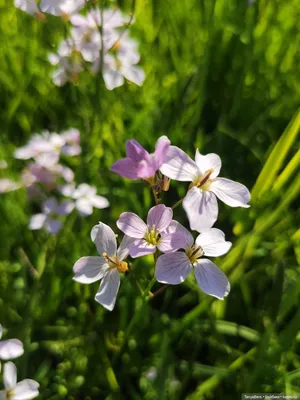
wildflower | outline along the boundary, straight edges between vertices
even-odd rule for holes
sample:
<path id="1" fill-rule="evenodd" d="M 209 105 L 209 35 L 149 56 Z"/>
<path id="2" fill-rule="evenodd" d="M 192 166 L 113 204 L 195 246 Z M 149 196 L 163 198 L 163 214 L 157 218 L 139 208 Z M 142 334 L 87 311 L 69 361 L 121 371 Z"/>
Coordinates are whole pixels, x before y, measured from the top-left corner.
<path id="1" fill-rule="evenodd" d="M 196 230 L 200 232 L 211 227 L 216 221 L 218 214 L 218 210 L 217 197 L 226 204 L 232 207 L 242 207 L 246 208 L 251 207 L 247 204 L 250 199 L 250 194 L 247 188 L 241 184 L 225 178 L 218 178 L 221 167 L 221 160 L 219 156 L 214 154 L 201 155 L 197 148 L 194 162 L 185 152 L 175 146 L 170 146 L 165 163 L 160 167 L 160 171 L 165 175 L 172 179 L 180 181 L 190 181 L 192 182 L 189 188 L 188 192 L 183 201 L 183 206 L 189 219 L 191 229 Z"/>
<path id="2" fill-rule="evenodd" d="M 76 12 L 80 10 L 85 4 L 85 0 L 41 0 L 40 6 L 42 11 L 56 16 L 67 16 Z"/>
<path id="3" fill-rule="evenodd" d="M 215 228 L 213 228 L 202 233 L 198 236 L 195 242 L 191 234 L 182 226 L 180 228 L 182 235 L 182 243 L 181 247 L 184 251 L 179 251 L 162 255 L 157 260 L 155 273 L 156 279 L 160 282 L 170 284 L 178 284 L 184 281 L 194 267 L 194 271 L 197 282 L 203 292 L 219 299 L 222 299 L 229 294 L 230 289 L 230 285 L 226 276 L 216 265 L 206 258 L 201 258 L 204 256 L 210 256 L 215 257 L 223 255 L 227 253 L 231 247 L 231 243 L 225 241 L 225 237 L 223 232 Z"/>
<path id="4" fill-rule="evenodd" d="M 134 258 L 155 253 L 157 247 L 161 252 L 169 252 L 177 250 L 181 245 L 181 235 L 176 232 L 177 221 L 172 220 L 173 212 L 171 208 L 162 204 L 153 207 L 148 211 L 147 224 L 139 217 L 135 214 L 130 212 L 125 212 L 121 214 L 117 222 L 118 228 L 128 236 L 135 239 L 130 246 L 130 256 Z"/>
<path id="5" fill-rule="evenodd" d="M 128 246 L 131 239 L 125 236 L 124 237 L 118 249 L 115 235 L 111 228 L 105 224 L 101 222 L 93 228 L 91 232 L 91 239 L 95 244 L 100 256 L 81 257 L 75 264 L 73 268 L 75 275 L 73 279 L 78 282 L 87 284 L 102 280 L 98 291 L 94 299 L 109 310 L 112 311 L 115 305 L 116 299 L 120 284 L 120 274 L 125 273 L 128 269 L 127 263 L 123 261 L 127 256 L 129 252 Z"/>
<path id="6" fill-rule="evenodd" d="M 19 189 L 22 185 L 11 180 L 7 178 L 2 178 L 4 179 L 0 179 L 0 193 L 4 193 L 12 191 Z"/>
<path id="7" fill-rule="evenodd" d="M 29 229 L 34 230 L 45 228 L 49 233 L 55 234 L 61 229 L 62 225 L 62 221 L 57 217 L 61 216 L 65 216 L 72 212 L 74 208 L 74 203 L 69 200 L 65 200 L 60 203 L 59 204 L 55 198 L 51 198 L 44 202 L 43 209 L 43 213 L 33 215 L 30 220 L 29 225 Z"/>
<path id="8" fill-rule="evenodd" d="M 85 183 L 80 185 L 68 194 L 75 200 L 75 206 L 81 215 L 91 215 L 93 211 L 93 207 L 100 209 L 107 208 L 109 204 L 108 200 L 104 197 L 96 194 L 96 188 Z M 67 196 L 66 189 L 70 189 L 70 187 L 64 189 L 64 191 Z"/>
<path id="9" fill-rule="evenodd" d="M 162 165 L 165 162 L 168 149 L 170 145 L 170 141 L 166 136 L 162 136 L 157 140 L 154 154 L 150 154 L 134 139 L 126 141 L 126 158 L 119 160 L 111 166 L 111 170 L 123 177 L 135 180 L 140 179 L 146 179 L 151 178 Z"/>
<path id="10" fill-rule="evenodd" d="M 17 370 L 15 364 L 11 362 L 9 362 L 4 365 L 4 374 L 3 374 L 5 390 L 0 391 L 0 399 L 6 400 L 10 399 L 11 400 L 29 400 L 34 398 L 39 395 L 39 384 L 35 381 L 30 379 L 26 379 L 21 381 L 17 383 Z"/>
<path id="11" fill-rule="evenodd" d="M 22 355 L 24 351 L 23 345 L 21 341 L 17 339 L 10 339 L 6 340 L 0 341 L 0 359 L 3 360 L 7 360 L 11 359 L 16 358 Z M 0 324 L 0 339 L 1 339 L 4 329 Z"/>

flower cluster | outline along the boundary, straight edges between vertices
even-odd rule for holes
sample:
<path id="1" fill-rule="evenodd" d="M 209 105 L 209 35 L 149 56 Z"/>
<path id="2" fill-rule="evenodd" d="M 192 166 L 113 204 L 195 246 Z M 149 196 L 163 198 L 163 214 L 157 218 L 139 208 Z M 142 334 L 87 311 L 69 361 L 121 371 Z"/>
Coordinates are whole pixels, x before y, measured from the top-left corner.
<path id="1" fill-rule="evenodd" d="M 40 135 L 36 134 L 33 135 L 27 145 L 16 150 L 14 154 L 15 158 L 25 160 L 27 164 L 21 175 L 21 182 L 17 183 L 13 182 L 8 179 L 0 179 L 0 192 L 6 192 L 17 189 L 23 186 L 27 188 L 29 198 L 33 201 L 38 202 L 41 206 L 41 212 L 32 216 L 29 223 L 29 228 L 34 230 L 44 228 L 50 233 L 55 234 L 59 231 L 62 226 L 63 221 L 62 217 L 66 216 L 76 209 L 80 215 L 84 216 L 91 215 L 93 211 L 93 207 L 101 209 L 109 206 L 108 200 L 104 197 L 96 194 L 96 188 L 85 183 L 79 184 L 77 187 L 74 180 L 74 174 L 73 170 L 61 163 L 61 157 L 68 156 L 76 156 L 81 153 L 80 140 L 80 132 L 76 129 L 72 128 L 60 134 L 56 133 L 44 132 Z"/>
<path id="2" fill-rule="evenodd" d="M 63 17 L 69 25 L 69 36 L 59 44 L 57 54 L 49 53 L 49 62 L 57 67 L 53 72 L 52 79 L 56 86 L 62 86 L 69 82 L 77 82 L 79 73 L 89 68 L 94 74 L 101 71 L 107 89 L 111 90 L 124 84 L 125 79 L 141 86 L 145 78 L 144 70 L 137 66 L 140 60 L 137 42 L 128 35 L 128 27 L 133 21 L 132 17 L 125 16 L 117 9 L 101 9 L 96 7 L 86 10 L 85 15 L 76 13 L 85 6 L 85 0 L 44 0 L 38 5 L 35 0 L 15 0 L 15 6 L 30 14 L 36 15 L 40 18 L 46 13 Z"/>
<path id="3" fill-rule="evenodd" d="M 126 157 L 113 164 L 111 170 L 126 178 L 136 180 L 141 179 L 152 189 L 156 205 L 149 210 L 146 223 L 137 215 L 131 212 L 122 213 L 116 223 L 119 230 L 123 232 L 124 236 L 119 248 L 117 246 L 116 236 L 110 227 L 101 222 L 92 229 L 91 237 L 99 253 L 99 257 L 82 257 L 74 265 L 74 280 L 86 284 L 101 280 L 100 287 L 95 299 L 109 310 L 113 310 L 120 283 L 120 275 L 129 270 L 128 263 L 123 260 L 128 256 L 135 258 L 154 254 L 155 265 L 155 277 L 158 282 L 172 285 L 182 283 L 193 269 L 198 284 L 204 293 L 222 299 L 230 293 L 230 284 L 224 273 L 211 261 L 207 257 L 218 257 L 227 253 L 231 247 L 231 243 L 225 240 L 224 233 L 213 226 L 218 216 L 217 198 L 232 207 L 249 207 L 250 193 L 244 185 L 218 176 L 221 168 L 221 158 L 215 154 L 201 155 L 197 148 L 194 161 L 178 147 L 172 145 L 167 137 L 163 136 L 157 141 L 154 154 L 149 154 L 136 140 L 127 140 L 126 145 Z M 190 182 L 186 195 L 171 208 L 161 204 L 160 193 L 169 189 L 170 179 Z M 173 211 L 181 202 L 189 220 L 190 229 L 199 232 L 196 240 L 186 228 L 173 218 Z"/>
<path id="4" fill-rule="evenodd" d="M 17 372 L 16 367 L 13 362 L 8 362 L 4 364 L 4 368 L 3 377 L 5 390 L 0 390 L 0 399 L 7 400 L 5 399 L 18 400 L 27 400 L 35 398 L 39 395 L 39 385 L 36 381 L 29 379 L 25 379 L 17 383 Z M 5 361 L 16 358 L 20 356 L 24 353 L 23 345 L 21 341 L 17 339 L 7 339 L 9 340 L 0 341 L 0 359 Z M 0 325 L 0 340 L 5 329 Z M 0 364 L 0 372 L 1 370 L 1 362 Z"/>

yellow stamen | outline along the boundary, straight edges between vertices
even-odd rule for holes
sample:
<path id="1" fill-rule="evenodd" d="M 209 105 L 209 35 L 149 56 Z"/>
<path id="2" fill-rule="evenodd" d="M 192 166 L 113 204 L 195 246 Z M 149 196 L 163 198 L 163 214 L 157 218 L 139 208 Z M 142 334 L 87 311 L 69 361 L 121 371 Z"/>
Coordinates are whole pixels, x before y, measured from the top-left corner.
<path id="1" fill-rule="evenodd" d="M 197 259 L 201 258 L 204 254 L 204 252 L 201 246 L 194 245 L 186 249 L 186 254 L 189 259 L 191 264 L 194 264 L 197 260 Z"/>

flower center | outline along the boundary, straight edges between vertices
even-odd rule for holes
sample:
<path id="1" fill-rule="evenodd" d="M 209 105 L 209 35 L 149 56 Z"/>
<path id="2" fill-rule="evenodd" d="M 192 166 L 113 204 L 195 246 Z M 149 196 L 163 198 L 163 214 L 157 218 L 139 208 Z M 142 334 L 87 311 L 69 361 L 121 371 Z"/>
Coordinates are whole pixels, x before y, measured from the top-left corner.
<path id="1" fill-rule="evenodd" d="M 108 256 L 105 252 L 102 254 L 106 261 L 107 261 L 110 268 L 117 268 L 117 270 L 121 273 L 125 273 L 128 269 L 128 265 L 126 262 L 122 261 L 121 262 L 117 256 Z"/>
<path id="2" fill-rule="evenodd" d="M 156 246 L 159 243 L 161 236 L 159 232 L 156 228 L 154 224 L 151 229 L 151 230 L 148 229 L 144 237 L 144 238 L 148 243 Z"/>
<path id="3" fill-rule="evenodd" d="M 191 264 L 193 264 L 200 258 L 204 255 L 204 251 L 203 251 L 202 247 L 194 244 L 186 249 L 186 254 L 189 259 Z"/>
<path id="4" fill-rule="evenodd" d="M 190 188 L 195 187 L 201 188 L 201 189 L 205 191 L 210 189 L 209 188 L 213 180 L 211 179 L 209 179 L 214 169 L 209 169 L 209 170 L 205 172 L 205 174 L 201 176 L 196 179 L 191 183 Z"/>
<path id="5" fill-rule="evenodd" d="M 6 393 L 6 398 L 7 400 L 12 398 L 14 395 L 14 391 L 12 389 L 8 389 Z"/>

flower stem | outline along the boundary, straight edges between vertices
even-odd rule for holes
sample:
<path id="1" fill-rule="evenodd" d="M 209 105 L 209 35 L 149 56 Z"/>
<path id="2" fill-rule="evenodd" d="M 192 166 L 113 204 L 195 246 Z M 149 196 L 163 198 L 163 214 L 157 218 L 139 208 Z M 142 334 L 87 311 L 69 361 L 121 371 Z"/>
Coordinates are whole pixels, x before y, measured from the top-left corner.
<path id="1" fill-rule="evenodd" d="M 179 200 L 171 207 L 172 209 L 173 210 L 181 204 L 183 200 L 183 198 Z"/>
<path id="2" fill-rule="evenodd" d="M 152 191 L 154 198 L 156 206 L 157 205 L 158 205 L 160 201 L 157 195 L 157 193 L 154 186 L 153 188 L 152 186 Z"/>

